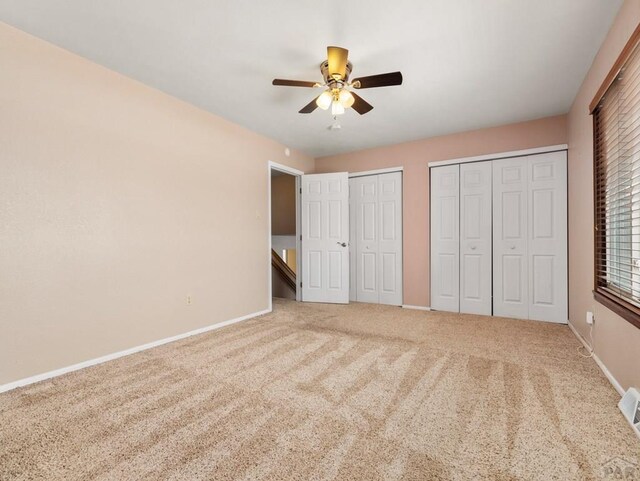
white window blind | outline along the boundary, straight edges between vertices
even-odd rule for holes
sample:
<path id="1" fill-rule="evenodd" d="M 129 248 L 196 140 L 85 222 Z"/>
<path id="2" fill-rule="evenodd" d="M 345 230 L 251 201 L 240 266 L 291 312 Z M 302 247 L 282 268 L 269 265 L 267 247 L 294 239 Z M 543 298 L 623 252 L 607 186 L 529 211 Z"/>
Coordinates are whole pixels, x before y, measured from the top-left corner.
<path id="1" fill-rule="evenodd" d="M 596 290 L 617 298 L 635 308 L 640 307 L 640 48 L 636 47 L 594 111 L 594 200 L 596 233 L 595 238 L 595 264 Z"/>

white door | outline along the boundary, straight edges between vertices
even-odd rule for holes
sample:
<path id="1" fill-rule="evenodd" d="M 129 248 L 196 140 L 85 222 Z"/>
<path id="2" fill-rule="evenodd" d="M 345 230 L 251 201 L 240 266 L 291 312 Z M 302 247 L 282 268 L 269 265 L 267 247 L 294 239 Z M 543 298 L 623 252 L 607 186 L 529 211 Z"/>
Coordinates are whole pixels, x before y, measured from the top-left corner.
<path id="1" fill-rule="evenodd" d="M 356 298 L 357 302 L 379 303 L 379 257 L 378 253 L 379 245 L 378 181 L 378 175 L 351 178 L 354 191 L 355 217 L 353 221 L 355 225 L 355 265 L 356 271 L 354 272 L 356 292 Z"/>
<path id="2" fill-rule="evenodd" d="M 528 223 L 528 180 L 527 157 L 493 160 L 493 314 L 498 316 L 528 319 L 528 259 L 527 255 Z"/>
<path id="3" fill-rule="evenodd" d="M 303 265 L 302 300 L 308 302 L 349 303 L 349 258 L 348 253 L 349 229 L 348 174 L 343 173 L 302 175 L 302 259 Z"/>
<path id="4" fill-rule="evenodd" d="M 379 273 L 378 278 L 379 304 L 402 305 L 402 227 L 402 172 L 389 173 L 377 175 L 378 181 L 378 198 L 379 236 L 378 255 Z"/>
<path id="5" fill-rule="evenodd" d="M 567 250 L 567 182 L 566 151 L 531 156 L 527 158 L 529 184 L 528 201 L 529 236 L 528 251 L 529 291 L 529 319 L 566 323 L 568 319 Z"/>
<path id="6" fill-rule="evenodd" d="M 461 164 L 460 169 L 460 312 L 484 315 L 491 315 L 492 311 L 492 178 L 492 161 Z"/>
<path id="7" fill-rule="evenodd" d="M 350 298 L 355 301 L 395 305 L 402 305 L 402 172 L 390 173 L 350 178 L 351 233 L 352 233 L 350 249 L 351 255 L 352 293 Z"/>
<path id="8" fill-rule="evenodd" d="M 355 182 L 356 178 L 349 178 L 349 240 L 350 238 L 349 246 L 350 280 L 349 297 L 350 301 L 357 301 L 357 292 L 356 288 L 357 280 L 357 274 L 356 249 L 357 245 L 356 226 L 357 222 L 356 207 L 356 202 L 355 202 L 357 186 Z"/>
<path id="9" fill-rule="evenodd" d="M 431 267 L 430 271 L 431 293 L 431 308 L 438 310 L 459 312 L 459 275 L 460 271 L 459 260 L 459 165 L 430 168 L 431 204 L 430 214 L 431 232 Z"/>

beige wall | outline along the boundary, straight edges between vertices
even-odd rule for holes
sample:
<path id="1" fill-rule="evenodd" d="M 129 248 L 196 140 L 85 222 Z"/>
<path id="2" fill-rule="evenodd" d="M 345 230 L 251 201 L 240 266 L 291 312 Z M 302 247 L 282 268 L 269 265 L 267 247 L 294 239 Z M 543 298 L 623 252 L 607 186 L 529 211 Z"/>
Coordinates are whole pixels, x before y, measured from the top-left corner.
<path id="1" fill-rule="evenodd" d="M 403 182 L 403 284 L 404 304 L 423 306 L 429 306 L 430 299 L 429 272 L 429 183 L 427 162 L 487 154 L 567 143 L 566 116 L 558 116 L 533 121 L 433 138 L 395 145 L 316 159 L 316 172 L 348 171 L 353 172 L 400 166 L 404 167 Z"/>
<path id="2" fill-rule="evenodd" d="M 296 235 L 296 210 L 295 177 L 291 175 L 279 175 L 271 178 L 271 205 L 272 227 L 272 235 Z"/>
<path id="3" fill-rule="evenodd" d="M 569 215 L 570 321 L 583 337 L 589 339 L 588 328 L 585 321 L 586 311 L 594 311 L 596 318 L 594 329 L 595 352 L 624 389 L 630 386 L 640 386 L 640 329 L 636 328 L 603 306 L 593 300 L 593 194 L 593 148 L 592 119 L 588 111 L 588 106 L 632 33 L 640 21 L 640 0 L 626 0 L 582 85 L 569 114 Z"/>
<path id="4" fill-rule="evenodd" d="M 0 384 L 65 366 L 268 308 L 268 280 L 271 272 L 268 248 L 267 163 L 270 159 L 306 171 L 313 171 L 313 159 L 294 151 L 288 158 L 279 144 L 0 23 L 0 351 Z"/>

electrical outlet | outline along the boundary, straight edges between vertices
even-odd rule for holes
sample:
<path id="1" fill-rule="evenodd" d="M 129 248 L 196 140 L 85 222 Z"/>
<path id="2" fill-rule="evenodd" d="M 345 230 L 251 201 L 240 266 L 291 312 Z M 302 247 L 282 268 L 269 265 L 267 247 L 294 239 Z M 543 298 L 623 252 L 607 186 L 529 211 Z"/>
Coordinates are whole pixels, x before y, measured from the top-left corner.
<path id="1" fill-rule="evenodd" d="M 589 325 L 593 325 L 594 321 L 594 316 L 593 312 L 589 311 L 586 314 L 586 323 Z"/>
<path id="2" fill-rule="evenodd" d="M 192 303 L 192 298 L 189 294 L 189 296 L 187 296 L 186 301 L 188 305 L 191 305 Z"/>

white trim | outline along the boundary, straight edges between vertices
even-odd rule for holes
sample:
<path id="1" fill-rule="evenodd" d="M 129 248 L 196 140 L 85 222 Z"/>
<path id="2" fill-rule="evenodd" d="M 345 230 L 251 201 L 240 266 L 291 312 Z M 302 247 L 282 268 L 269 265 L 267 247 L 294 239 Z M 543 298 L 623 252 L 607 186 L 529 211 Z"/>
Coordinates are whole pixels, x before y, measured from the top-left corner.
<path id="1" fill-rule="evenodd" d="M 556 145 L 515 151 L 506 152 L 461 158 L 430 162 L 427 164 L 429 168 L 433 167 L 456 164 L 475 162 L 481 161 L 515 157 L 537 154 L 568 150 L 568 144 L 560 144 Z"/>
<path id="2" fill-rule="evenodd" d="M 37 375 L 11 382 L 0 386 L 0 393 L 31 384 L 63 375 L 75 371 L 100 364 L 132 354 L 146 350 L 189 337 L 214 330 L 271 312 L 271 308 L 265 310 L 228 320 L 180 334 L 110 354 Z"/>
<path id="3" fill-rule="evenodd" d="M 296 279 L 296 301 L 302 301 L 302 290 L 299 286 L 300 279 L 302 279 L 301 247 L 300 194 L 300 179 L 304 172 L 294 168 L 281 164 L 272 161 L 268 161 L 267 169 L 268 183 L 268 191 L 267 189 L 268 200 L 267 204 L 268 208 L 268 213 L 267 217 L 268 223 L 267 227 L 268 239 L 268 280 L 268 301 L 269 310 L 272 310 L 272 293 L 273 289 L 272 282 L 271 254 L 272 246 L 272 230 L 271 207 L 271 171 L 275 170 L 295 176 L 296 180 L 295 184 L 296 194 L 296 264 L 297 268 Z"/>
<path id="4" fill-rule="evenodd" d="M 418 310 L 427 311 L 431 311 L 431 308 L 429 307 L 423 306 L 409 305 L 403 304 L 401 307 L 405 309 Z"/>
<path id="5" fill-rule="evenodd" d="M 301 282 L 303 277 L 302 274 L 302 255 L 301 250 L 302 236 L 301 207 L 301 184 L 302 174 L 296 176 L 295 181 L 296 223 L 296 236 L 295 234 L 296 249 L 296 302 L 302 302 L 302 291 Z"/>
<path id="6" fill-rule="evenodd" d="M 591 351 L 593 352 L 592 357 L 605 376 L 621 396 L 623 395 L 625 391 L 620 384 L 615 378 L 605 365 L 595 353 L 595 351 Z M 591 348 L 586 341 L 579 333 L 569 321 L 568 326 L 581 343 L 585 346 L 586 349 L 590 351 Z"/>
<path id="7" fill-rule="evenodd" d="M 403 166 L 398 166 L 400 167 L 395 167 L 378 169 L 366 171 L 354 172 L 349 172 L 348 175 L 349 178 L 365 176 L 382 174 L 386 173 L 401 172 L 403 171 Z"/>
<path id="8" fill-rule="evenodd" d="M 291 167 L 271 161 L 268 162 L 269 170 L 273 169 L 276 170 L 293 175 L 304 175 L 304 172 L 299 170 L 292 167 Z"/>

